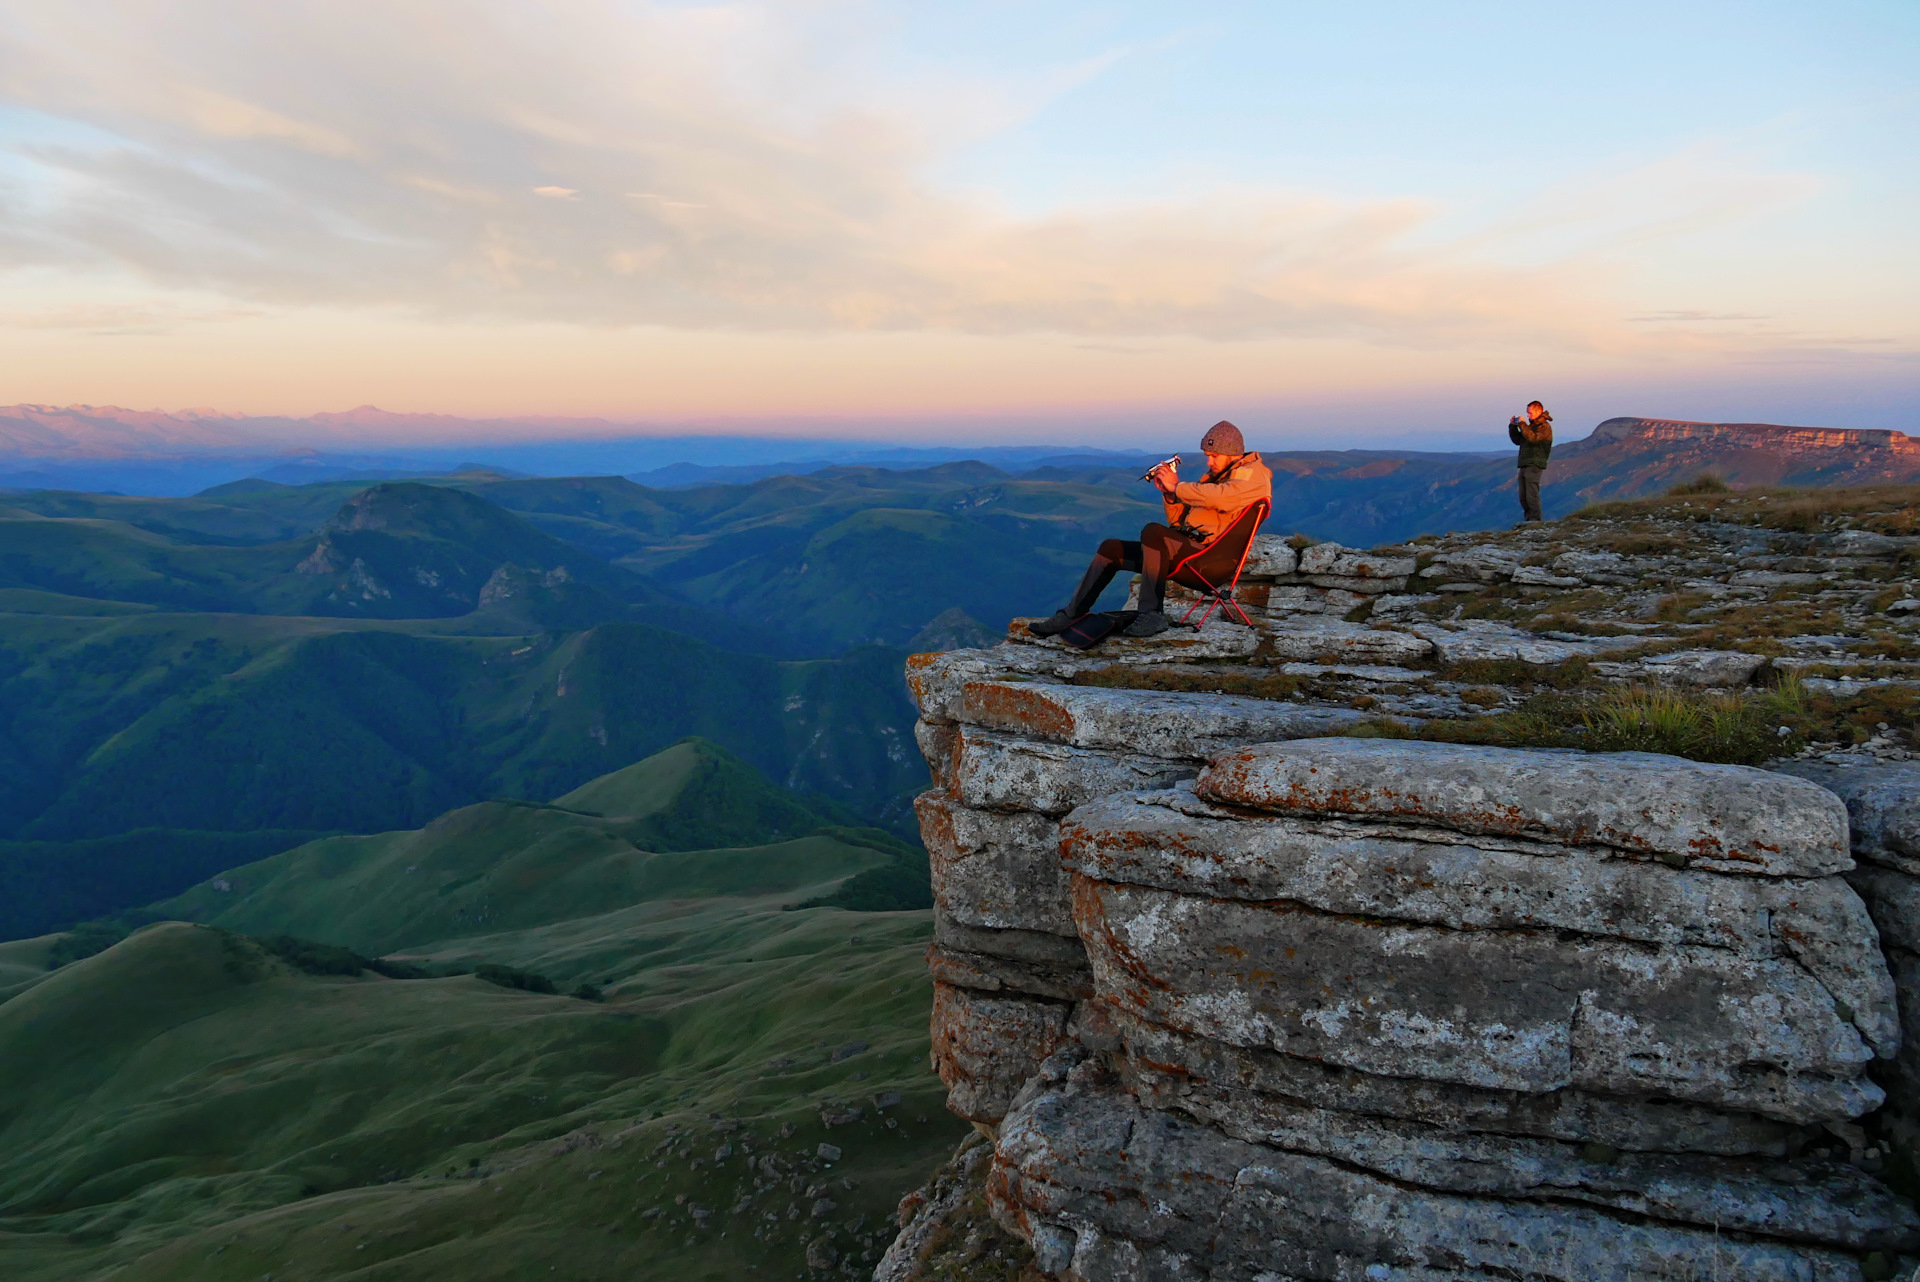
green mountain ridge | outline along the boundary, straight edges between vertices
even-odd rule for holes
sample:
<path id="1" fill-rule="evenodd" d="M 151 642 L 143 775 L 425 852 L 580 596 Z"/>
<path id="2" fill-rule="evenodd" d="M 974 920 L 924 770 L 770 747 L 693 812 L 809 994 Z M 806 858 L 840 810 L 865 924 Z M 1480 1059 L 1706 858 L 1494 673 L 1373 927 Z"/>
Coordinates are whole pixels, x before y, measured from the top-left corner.
<path id="1" fill-rule="evenodd" d="M 143 911 L 144 916 L 200 922 L 259 937 L 290 933 L 378 956 L 461 936 L 517 931 L 657 900 L 705 899 L 742 893 L 781 894 L 819 886 L 916 857 L 913 848 L 876 830 L 837 827 L 833 807 L 807 804 L 768 783 L 757 771 L 708 742 L 690 739 L 573 791 L 551 805 L 492 800 L 452 810 L 419 830 L 328 838 L 234 869 Z"/>

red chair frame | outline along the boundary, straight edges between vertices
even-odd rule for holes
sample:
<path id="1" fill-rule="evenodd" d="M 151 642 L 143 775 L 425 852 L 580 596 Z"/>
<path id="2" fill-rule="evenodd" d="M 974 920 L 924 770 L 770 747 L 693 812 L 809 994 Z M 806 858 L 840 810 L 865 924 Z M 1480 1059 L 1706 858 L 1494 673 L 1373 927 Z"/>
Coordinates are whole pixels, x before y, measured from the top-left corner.
<path id="1" fill-rule="evenodd" d="M 1217 609 L 1236 616 L 1246 626 L 1254 626 L 1253 622 L 1235 598 L 1234 594 L 1254 539 L 1272 509 L 1269 500 L 1258 500 L 1244 509 L 1214 538 L 1178 562 L 1166 580 L 1202 593 L 1202 597 L 1186 610 L 1179 622 L 1197 629 L 1203 627 Z M 1241 549 L 1230 576 L 1221 584 L 1216 584 L 1194 567 L 1194 563 L 1236 534 L 1251 513 L 1251 528 L 1247 529 Z M 1193 613 L 1204 605 L 1205 609 L 1197 623 L 1188 623 Z"/>

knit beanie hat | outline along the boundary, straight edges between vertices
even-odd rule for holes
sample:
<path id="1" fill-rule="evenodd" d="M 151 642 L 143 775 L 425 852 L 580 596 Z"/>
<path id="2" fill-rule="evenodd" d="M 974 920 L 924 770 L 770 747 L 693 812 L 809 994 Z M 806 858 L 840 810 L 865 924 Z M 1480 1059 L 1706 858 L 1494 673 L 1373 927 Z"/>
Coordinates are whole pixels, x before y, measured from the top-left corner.
<path id="1" fill-rule="evenodd" d="M 1234 456 L 1246 453 L 1242 432 L 1233 423 L 1223 420 L 1208 430 L 1201 442 L 1201 450 L 1206 453 L 1225 456 Z"/>

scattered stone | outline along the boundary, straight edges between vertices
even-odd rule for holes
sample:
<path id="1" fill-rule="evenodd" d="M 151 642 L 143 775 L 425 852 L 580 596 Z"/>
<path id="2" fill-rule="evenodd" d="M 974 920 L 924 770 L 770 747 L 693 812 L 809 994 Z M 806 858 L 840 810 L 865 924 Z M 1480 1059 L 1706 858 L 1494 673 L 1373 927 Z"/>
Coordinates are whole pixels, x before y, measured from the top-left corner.
<path id="1" fill-rule="evenodd" d="M 842 1151 L 840 1147 L 826 1143 L 820 1143 L 816 1149 L 816 1156 L 821 1160 L 827 1162 L 836 1162 L 842 1159 Z"/>

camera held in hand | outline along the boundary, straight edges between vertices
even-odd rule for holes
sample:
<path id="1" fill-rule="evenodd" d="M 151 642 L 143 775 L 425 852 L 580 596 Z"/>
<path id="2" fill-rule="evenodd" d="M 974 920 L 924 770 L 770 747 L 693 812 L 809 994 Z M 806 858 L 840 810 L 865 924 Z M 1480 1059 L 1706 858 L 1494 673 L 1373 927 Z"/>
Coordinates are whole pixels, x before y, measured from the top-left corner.
<path id="1" fill-rule="evenodd" d="M 1177 467 L 1181 460 L 1181 455 L 1176 454 L 1147 470 L 1139 479 L 1149 482 L 1157 471 L 1170 466 Z"/>

